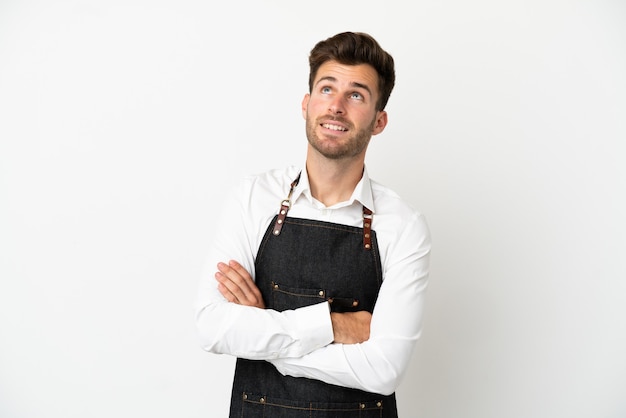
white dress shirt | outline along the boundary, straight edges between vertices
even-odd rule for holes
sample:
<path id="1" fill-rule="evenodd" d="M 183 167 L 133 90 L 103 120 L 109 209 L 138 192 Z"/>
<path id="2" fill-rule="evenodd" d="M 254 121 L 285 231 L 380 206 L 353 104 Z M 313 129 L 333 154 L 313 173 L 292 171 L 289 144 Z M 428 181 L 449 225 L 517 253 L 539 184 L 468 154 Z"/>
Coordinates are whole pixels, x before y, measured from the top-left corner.
<path id="1" fill-rule="evenodd" d="M 404 201 L 394 192 L 370 179 L 366 170 L 349 200 L 327 207 L 312 197 L 306 170 L 302 170 L 301 178 L 292 196 L 289 217 L 311 219 L 362 227 L 362 205 L 373 211 L 372 229 L 376 232 L 382 267 L 383 281 L 372 316 L 369 340 L 359 344 L 334 344 L 329 304 L 322 302 L 311 306 L 280 312 L 228 303 L 218 290 L 215 277 L 218 262 L 238 261 L 254 277 L 254 264 L 258 248 L 271 220 L 277 213 L 282 201 L 287 198 L 291 183 L 301 170 L 294 166 L 245 177 L 229 196 L 220 201 L 222 212 L 215 236 L 211 237 L 211 244 L 199 287 L 196 310 L 196 321 L 201 345 L 205 350 L 244 358 L 270 361 L 283 375 L 313 378 L 329 383 L 387 395 L 395 391 L 408 365 L 413 348 L 421 333 L 424 297 L 428 276 L 430 246 L 430 234 L 423 215 Z"/>

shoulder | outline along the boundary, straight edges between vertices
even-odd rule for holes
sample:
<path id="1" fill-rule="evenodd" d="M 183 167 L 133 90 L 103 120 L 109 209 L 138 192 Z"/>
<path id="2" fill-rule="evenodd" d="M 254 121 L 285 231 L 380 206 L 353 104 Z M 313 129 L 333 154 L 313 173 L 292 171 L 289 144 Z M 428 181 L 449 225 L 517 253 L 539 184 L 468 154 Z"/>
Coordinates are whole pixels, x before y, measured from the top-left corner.
<path id="1" fill-rule="evenodd" d="M 416 255 L 429 253 L 431 244 L 430 230 L 424 214 L 409 202 L 392 189 L 377 182 L 370 180 L 374 201 L 375 210 L 372 225 L 377 234 L 382 254 L 388 257 L 408 258 Z"/>

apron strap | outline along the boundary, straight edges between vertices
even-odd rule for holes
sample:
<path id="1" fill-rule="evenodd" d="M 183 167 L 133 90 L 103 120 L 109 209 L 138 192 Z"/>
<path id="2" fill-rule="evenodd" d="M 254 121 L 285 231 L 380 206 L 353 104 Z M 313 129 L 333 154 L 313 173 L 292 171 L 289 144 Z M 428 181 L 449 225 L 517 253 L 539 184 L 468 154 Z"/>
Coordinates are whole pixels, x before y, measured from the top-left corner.
<path id="1" fill-rule="evenodd" d="M 371 225 L 373 218 L 373 212 L 369 209 L 363 206 L 363 245 L 366 250 L 371 250 Z"/>
<path id="2" fill-rule="evenodd" d="M 273 234 L 276 236 L 280 235 L 284 222 L 291 205 L 291 196 L 300 179 L 301 171 L 296 178 L 291 184 L 289 193 L 287 198 L 282 201 L 280 208 L 273 230 Z M 364 249 L 369 250 L 371 249 L 371 226 L 373 218 L 373 212 L 369 209 L 363 206 L 363 241 Z"/>
<path id="3" fill-rule="evenodd" d="M 291 184 L 289 193 L 287 198 L 282 201 L 278 216 L 274 225 L 273 233 L 276 237 L 280 234 L 284 221 L 291 206 L 291 197 L 295 188 L 299 181 L 301 175 L 301 171 L 296 178 Z"/>

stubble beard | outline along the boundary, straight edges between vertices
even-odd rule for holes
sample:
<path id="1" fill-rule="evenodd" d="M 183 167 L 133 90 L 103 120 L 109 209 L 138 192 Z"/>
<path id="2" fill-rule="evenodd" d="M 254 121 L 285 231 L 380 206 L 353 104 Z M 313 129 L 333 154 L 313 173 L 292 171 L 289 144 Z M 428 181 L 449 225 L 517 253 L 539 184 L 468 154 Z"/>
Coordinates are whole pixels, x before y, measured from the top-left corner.
<path id="1" fill-rule="evenodd" d="M 312 147 L 326 158 L 336 160 L 355 157 L 364 151 L 367 147 L 372 135 L 372 132 L 376 122 L 375 117 L 368 126 L 355 132 L 340 145 L 339 147 L 335 140 L 331 139 L 322 140 L 317 134 L 316 130 L 320 125 L 321 121 L 313 120 L 307 113 L 306 126 L 306 133 L 308 141 Z M 347 122 L 339 118 L 334 119 L 345 123 Z M 328 121 L 328 116 L 323 119 Z M 331 141 L 331 145 L 326 144 Z"/>

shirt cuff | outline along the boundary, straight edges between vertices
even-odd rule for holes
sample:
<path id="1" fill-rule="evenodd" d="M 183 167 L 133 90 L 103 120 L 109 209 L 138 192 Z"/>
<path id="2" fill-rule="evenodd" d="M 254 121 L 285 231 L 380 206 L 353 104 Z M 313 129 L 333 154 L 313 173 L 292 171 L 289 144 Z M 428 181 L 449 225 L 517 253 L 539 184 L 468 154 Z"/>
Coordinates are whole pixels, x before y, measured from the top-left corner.
<path id="1" fill-rule="evenodd" d="M 297 332 L 300 340 L 303 347 L 308 347 L 305 351 L 309 352 L 325 346 L 333 342 L 334 337 L 330 315 L 330 307 L 327 301 L 320 303 L 300 308 L 292 311 L 297 325 Z"/>

